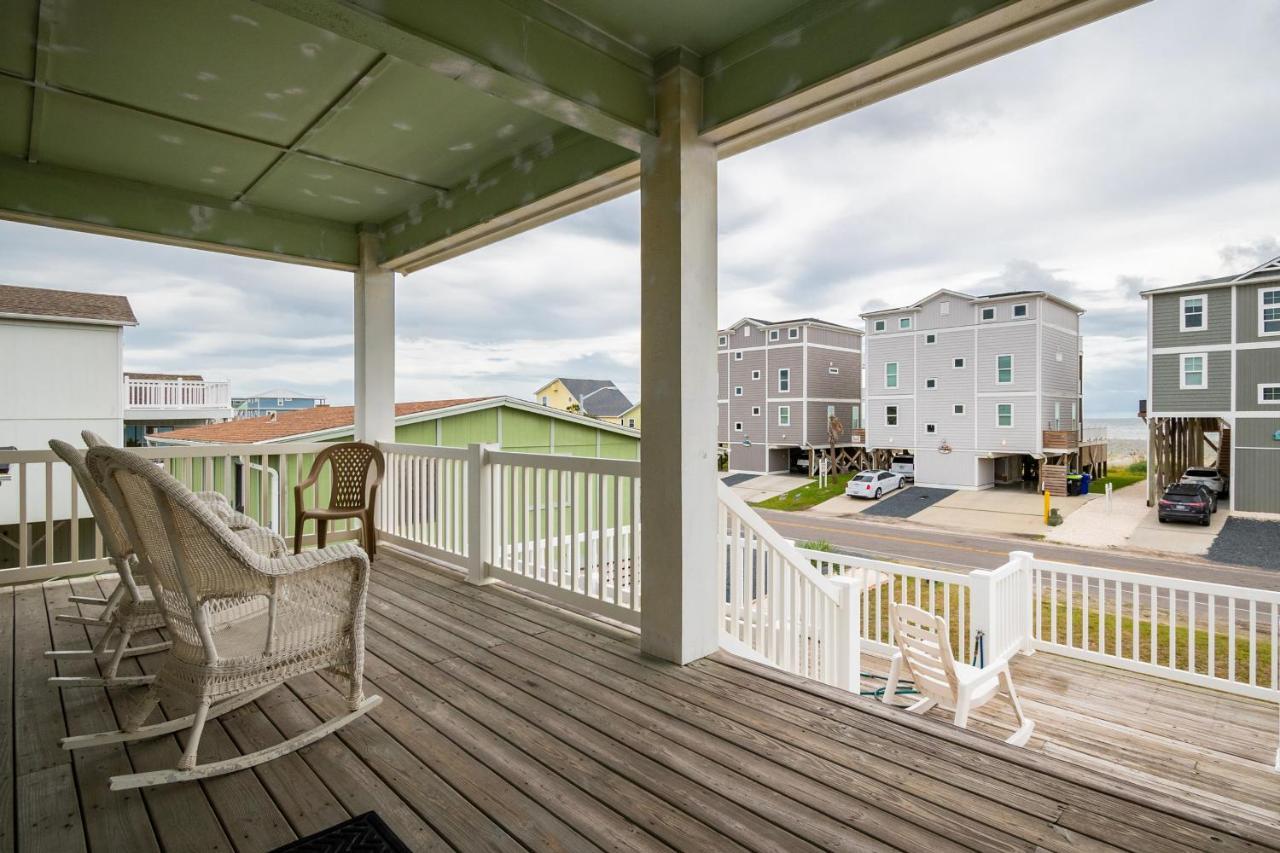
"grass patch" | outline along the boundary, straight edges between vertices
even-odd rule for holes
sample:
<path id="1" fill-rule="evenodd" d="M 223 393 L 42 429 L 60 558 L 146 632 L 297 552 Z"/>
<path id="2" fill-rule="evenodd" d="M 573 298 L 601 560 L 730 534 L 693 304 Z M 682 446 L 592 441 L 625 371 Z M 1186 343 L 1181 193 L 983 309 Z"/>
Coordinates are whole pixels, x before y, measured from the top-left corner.
<path id="1" fill-rule="evenodd" d="M 808 541 L 800 541 L 795 543 L 796 548 L 822 552 L 832 552 L 834 549 L 831 543 L 825 540 L 810 540 Z"/>
<path id="2" fill-rule="evenodd" d="M 816 478 L 803 486 L 754 504 L 753 507 L 773 510 L 794 511 L 808 509 L 843 493 L 846 485 L 853 473 L 829 475 L 826 487 L 820 487 Z"/>
<path id="3" fill-rule="evenodd" d="M 1115 490 L 1145 480 L 1147 475 L 1147 465 L 1146 461 L 1140 461 L 1123 468 L 1112 468 L 1106 477 L 1091 480 L 1089 493 L 1104 493 L 1106 484 L 1110 482 Z"/>

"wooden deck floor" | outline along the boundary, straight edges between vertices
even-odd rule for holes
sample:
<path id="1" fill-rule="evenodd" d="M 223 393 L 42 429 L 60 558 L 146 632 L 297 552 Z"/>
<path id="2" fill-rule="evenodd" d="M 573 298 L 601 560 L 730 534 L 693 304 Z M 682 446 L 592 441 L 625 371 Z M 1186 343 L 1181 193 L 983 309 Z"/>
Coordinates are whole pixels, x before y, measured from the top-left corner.
<path id="1" fill-rule="evenodd" d="M 180 750 L 176 737 L 67 754 L 57 747 L 59 736 L 114 728 L 129 691 L 53 690 L 44 680 L 55 672 L 44 649 L 86 647 L 92 632 L 50 618 L 76 609 L 67 596 L 103 588 L 107 581 L 54 582 L 0 593 L 0 708 L 9 724 L 0 730 L 0 850 L 101 851 L 266 851 L 367 810 L 376 810 L 413 849 L 555 850 L 1078 849 L 1113 847 L 1136 850 L 1264 849 L 1280 844 L 1280 829 L 1260 792 L 1234 801 L 1230 793 L 1269 781 L 1236 772 L 1257 755 L 1205 750 L 1215 719 L 1178 718 L 1198 730 L 1177 753 L 1165 745 L 1155 699 L 1142 706 L 1143 724 L 1079 724 L 1105 691 L 1129 689 L 1120 700 L 1142 693 L 1081 670 L 1060 677 L 1093 684 L 1095 693 L 1067 703 L 1046 658 L 1019 663 L 1019 679 L 1046 736 L 1026 751 L 720 654 L 683 669 L 640 657 L 633 634 L 554 609 L 501 588 L 469 588 L 457 576 L 393 555 L 379 556 L 369 603 L 367 691 L 385 697 L 375 712 L 305 750 L 249 771 L 194 784 L 112 794 L 105 783 L 110 774 L 170 766 Z M 312 674 L 208 725 L 201 758 L 220 758 L 259 748 L 304 729 L 341 708 L 340 693 L 328 679 Z M 1169 798 L 1147 788 L 1173 754 L 1218 795 L 1211 799 Z M 127 662 L 123 675 L 153 670 L 157 659 Z M 1117 776 L 1094 765 L 1123 759 L 1133 767 Z M 94 664 L 60 663 L 62 674 L 91 674 Z"/>

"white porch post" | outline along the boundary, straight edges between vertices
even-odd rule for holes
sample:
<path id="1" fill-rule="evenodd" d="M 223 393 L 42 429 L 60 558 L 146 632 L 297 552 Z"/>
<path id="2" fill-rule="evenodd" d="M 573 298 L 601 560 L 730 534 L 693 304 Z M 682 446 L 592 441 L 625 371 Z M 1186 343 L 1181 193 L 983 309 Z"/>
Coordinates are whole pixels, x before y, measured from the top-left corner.
<path id="1" fill-rule="evenodd" d="M 359 266 L 355 275 L 354 303 L 355 349 L 355 440 L 371 442 L 395 440 L 394 408 L 395 400 L 395 310 L 394 273 L 377 267 L 378 240 L 375 234 L 365 232 L 359 235 Z"/>
<path id="2" fill-rule="evenodd" d="M 641 397 L 645 407 L 640 469 L 643 485 L 641 548 L 644 555 L 644 597 L 642 611 L 642 648 L 646 653 L 683 665 L 718 649 L 716 545 L 717 496 L 716 459 L 716 156 L 712 145 L 699 138 L 702 81 L 695 73 L 677 65 L 658 80 L 657 102 L 659 137 L 645 141 L 641 151 L 642 259 Z"/>

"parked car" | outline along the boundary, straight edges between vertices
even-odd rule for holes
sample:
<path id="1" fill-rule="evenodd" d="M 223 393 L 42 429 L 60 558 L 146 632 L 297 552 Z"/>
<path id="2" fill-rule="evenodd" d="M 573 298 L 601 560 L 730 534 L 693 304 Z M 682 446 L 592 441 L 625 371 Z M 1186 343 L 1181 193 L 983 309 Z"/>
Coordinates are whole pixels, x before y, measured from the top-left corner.
<path id="1" fill-rule="evenodd" d="M 902 455 L 893 457 L 890 468 L 891 472 L 898 475 L 905 481 L 914 482 L 914 457 L 910 455 Z"/>
<path id="2" fill-rule="evenodd" d="M 1216 497 L 1207 486 L 1197 483 L 1177 483 L 1169 486 L 1158 503 L 1158 520 L 1162 523 L 1174 520 L 1181 521 L 1197 521 L 1203 526 L 1209 526 L 1216 501 Z"/>
<path id="3" fill-rule="evenodd" d="M 1227 480 L 1218 470 L 1213 468 L 1194 467 L 1188 468 L 1180 479 L 1179 483 L 1194 483 L 1204 485 L 1216 495 L 1225 495 L 1227 490 Z"/>
<path id="4" fill-rule="evenodd" d="M 851 478 L 846 485 L 845 494 L 850 497 L 879 499 L 882 495 L 900 488 L 905 484 L 902 476 L 892 471 L 876 470 L 868 470 L 860 473 Z"/>

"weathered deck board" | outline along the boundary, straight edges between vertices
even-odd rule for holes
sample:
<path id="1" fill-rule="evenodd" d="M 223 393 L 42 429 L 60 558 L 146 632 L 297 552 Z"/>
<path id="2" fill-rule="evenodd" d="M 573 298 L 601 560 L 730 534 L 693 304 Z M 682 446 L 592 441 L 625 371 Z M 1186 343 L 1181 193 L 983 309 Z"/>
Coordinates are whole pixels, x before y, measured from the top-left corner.
<path id="1" fill-rule="evenodd" d="M 113 794 L 105 783 L 111 774 L 157 768 L 177 760 L 181 736 L 66 755 L 56 745 L 61 734 L 114 727 L 139 691 L 80 688 L 61 697 L 43 681 L 54 671 L 44 649 L 87 647 L 98 629 L 54 622 L 55 613 L 76 611 L 67 596 L 111 587 L 108 578 L 0 591 L 0 709 L 15 725 L 0 738 L 0 853 L 8 849 L 264 851 L 368 809 L 376 810 L 414 850 L 560 850 L 1075 849 L 1256 849 L 1280 846 L 1280 778 L 1268 770 L 1275 709 L 1206 691 L 1120 676 L 1090 664 L 1039 656 L 1014 663 L 1020 687 L 1039 728 L 1029 750 L 1019 750 L 721 654 L 683 669 L 640 656 L 633 632 L 557 609 L 499 586 L 474 589 L 452 574 L 390 552 L 377 561 L 368 607 L 366 692 L 384 695 L 384 704 L 329 738 L 265 766 L 207 782 Z M 248 752 L 296 734 L 344 708 L 340 681 L 320 674 L 302 677 L 209 725 L 201 755 L 206 759 Z M 974 727 L 998 736 L 1009 732 L 1008 714 L 983 711 Z M 122 675 L 156 671 L 160 656 L 124 661 Z M 63 674 L 95 674 L 93 661 L 61 661 Z"/>

